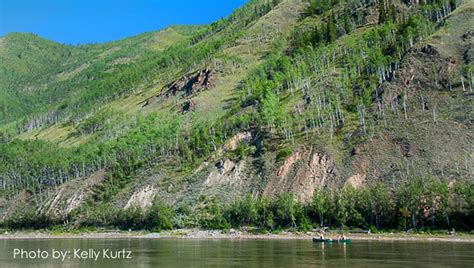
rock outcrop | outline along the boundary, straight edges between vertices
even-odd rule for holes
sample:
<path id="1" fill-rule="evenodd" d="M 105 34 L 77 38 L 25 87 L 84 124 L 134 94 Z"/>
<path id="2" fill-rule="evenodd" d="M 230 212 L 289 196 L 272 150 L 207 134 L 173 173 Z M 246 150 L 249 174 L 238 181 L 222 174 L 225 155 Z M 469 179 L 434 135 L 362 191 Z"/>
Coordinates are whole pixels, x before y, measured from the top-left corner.
<path id="1" fill-rule="evenodd" d="M 205 195 L 214 196 L 219 196 L 219 200 L 229 201 L 234 200 L 237 198 L 241 197 L 247 193 L 251 193 L 254 189 L 251 186 L 254 180 L 253 176 L 249 173 L 250 165 L 251 164 L 244 160 L 236 161 L 224 158 L 217 161 L 214 165 L 210 167 L 209 171 L 202 184 L 200 193 Z"/>
<path id="2" fill-rule="evenodd" d="M 145 209 L 149 208 L 153 203 L 153 202 L 155 195 L 155 188 L 149 185 L 140 189 L 132 194 L 124 208 L 125 209 L 127 209 L 135 206 L 140 208 Z"/>
<path id="3" fill-rule="evenodd" d="M 44 204 L 40 209 L 41 213 L 56 218 L 64 218 L 72 211 L 81 205 L 94 194 L 93 188 L 103 182 L 105 175 L 105 170 L 101 170 L 84 179 L 81 178 L 70 181 L 62 185 L 58 189 Z"/>
<path id="4" fill-rule="evenodd" d="M 191 97 L 197 94 L 198 92 L 212 88 L 214 83 L 214 73 L 211 69 L 207 68 L 197 72 L 184 75 L 184 76 L 172 83 L 167 85 L 161 93 L 153 96 L 147 99 L 143 103 L 143 107 L 145 107 L 157 103 L 161 99 L 165 98 L 169 98 L 173 96 L 179 96 L 183 98 Z M 184 103 L 182 107 L 182 111 L 184 112 L 184 105 L 189 104 L 190 100 L 189 100 Z"/>
<path id="5" fill-rule="evenodd" d="M 170 85 L 169 84 L 168 90 L 164 93 L 166 97 L 174 96 L 181 93 L 183 97 L 191 96 L 195 94 L 201 90 L 206 90 L 211 88 L 213 84 L 213 72 L 208 68 L 205 69 L 193 74 L 183 76 L 183 77 Z"/>
<path id="6" fill-rule="evenodd" d="M 195 110 L 195 105 L 196 105 L 194 101 L 192 100 L 186 100 L 182 105 L 181 107 L 182 111 L 183 114 L 189 112 L 190 112 Z"/>
<path id="7" fill-rule="evenodd" d="M 263 193 L 265 195 L 274 196 L 286 192 L 292 192 L 301 202 L 307 202 L 311 200 L 315 189 L 331 185 L 335 183 L 332 179 L 334 176 L 334 163 L 328 154 L 319 151 L 312 147 L 313 148 L 305 148 L 298 150 L 289 156 L 277 170 L 266 186 Z"/>

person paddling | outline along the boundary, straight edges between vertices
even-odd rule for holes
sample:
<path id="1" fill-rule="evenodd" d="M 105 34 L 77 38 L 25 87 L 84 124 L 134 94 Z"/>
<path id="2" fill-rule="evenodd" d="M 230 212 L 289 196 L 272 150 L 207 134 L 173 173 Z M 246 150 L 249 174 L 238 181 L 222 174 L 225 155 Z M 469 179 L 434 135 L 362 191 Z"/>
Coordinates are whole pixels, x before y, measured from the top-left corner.
<path id="1" fill-rule="evenodd" d="M 341 234 L 339 238 L 339 240 L 346 240 L 347 239 L 345 235 L 346 234 Z"/>

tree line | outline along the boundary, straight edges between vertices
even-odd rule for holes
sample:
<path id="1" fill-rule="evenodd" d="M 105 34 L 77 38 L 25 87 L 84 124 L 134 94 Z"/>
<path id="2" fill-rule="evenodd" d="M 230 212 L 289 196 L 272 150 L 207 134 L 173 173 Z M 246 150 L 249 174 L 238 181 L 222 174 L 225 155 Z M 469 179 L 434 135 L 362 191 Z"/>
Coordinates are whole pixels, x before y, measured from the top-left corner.
<path id="1" fill-rule="evenodd" d="M 393 230 L 407 231 L 411 229 L 424 231 L 445 229 L 471 230 L 474 225 L 474 185 L 469 181 L 458 180 L 451 184 L 443 180 L 428 178 L 416 178 L 393 187 L 381 183 L 374 183 L 358 188 L 350 187 L 316 189 L 311 200 L 306 203 L 300 203 L 292 193 L 285 193 L 272 198 L 258 195 L 247 195 L 231 203 L 222 203 L 218 199 L 201 196 L 194 203 L 169 204 L 157 197 L 151 207 L 145 210 L 135 207 L 131 207 L 125 210 L 108 205 L 104 203 L 96 207 L 82 206 L 71 213 L 67 218 L 60 221 L 32 212 L 28 216 L 22 215 L 10 218 L 3 222 L 3 227 L 14 228 L 41 228 L 67 224 L 68 222 L 85 227 L 102 227 L 141 230 L 158 230 L 182 228 L 224 229 L 250 227 L 263 231 L 271 231 L 289 229 L 305 231 L 321 227 L 370 230 L 374 231 Z"/>

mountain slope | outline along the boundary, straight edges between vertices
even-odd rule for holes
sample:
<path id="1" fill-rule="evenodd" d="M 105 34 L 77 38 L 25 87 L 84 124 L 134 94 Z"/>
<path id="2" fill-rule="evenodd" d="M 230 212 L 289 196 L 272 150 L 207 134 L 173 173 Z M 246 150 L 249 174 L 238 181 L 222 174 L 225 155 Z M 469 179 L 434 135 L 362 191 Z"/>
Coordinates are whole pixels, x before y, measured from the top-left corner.
<path id="1" fill-rule="evenodd" d="M 127 72 L 126 66 L 139 63 L 150 57 L 156 57 L 172 43 L 177 43 L 186 40 L 187 36 L 198 30 L 198 27 L 171 27 L 156 33 L 148 33 L 116 42 L 96 45 L 68 46 L 55 43 L 31 34 L 12 33 L 6 36 L 0 54 L 2 58 L 2 67 L 4 74 L 0 82 L 3 88 L 2 92 L 15 96 L 20 105 L 21 112 L 5 108 L 7 112 L 1 119 L 4 123 L 14 120 L 21 120 L 24 115 L 43 117 L 45 113 L 54 113 L 61 117 L 59 110 L 70 113 L 68 105 L 79 106 L 85 104 L 82 102 L 91 102 L 103 95 L 108 95 L 114 92 L 100 92 L 100 87 L 106 84 L 113 89 L 121 86 L 110 84 L 110 77 L 121 77 L 133 75 Z M 40 119 L 37 126 L 28 121 L 24 127 L 29 130 L 47 123 Z M 94 95 L 87 94 L 88 86 L 94 90 Z M 50 123 L 61 119 L 49 119 Z M 94 76 L 101 73 L 100 77 Z"/>
<path id="2" fill-rule="evenodd" d="M 148 216 L 155 217 L 157 211 L 169 211 L 175 227 L 225 228 L 229 224 L 252 224 L 269 228 L 323 224 L 323 217 L 335 226 L 407 228 L 407 219 L 412 218 L 411 227 L 418 228 L 430 221 L 433 227 L 446 227 L 452 222 L 464 229 L 472 229 L 472 178 L 474 169 L 472 75 L 472 48 L 473 2 L 446 1 L 419 3 L 391 1 L 274 1 L 254 0 L 228 17 L 206 27 L 175 27 L 111 43 L 73 47 L 56 44 L 32 35 L 10 35 L 1 40 L 0 54 L 5 60 L 0 65 L 3 71 L 1 98 L 8 104 L 21 104 L 15 109 L 3 106 L 0 173 L 1 185 L 0 214 L 7 226 L 46 225 L 69 222 L 74 226 L 114 226 L 142 228 L 151 221 L 157 229 L 164 220 L 146 219 L 141 209 L 147 209 Z M 262 219 L 244 214 L 263 209 L 270 217 Z"/>

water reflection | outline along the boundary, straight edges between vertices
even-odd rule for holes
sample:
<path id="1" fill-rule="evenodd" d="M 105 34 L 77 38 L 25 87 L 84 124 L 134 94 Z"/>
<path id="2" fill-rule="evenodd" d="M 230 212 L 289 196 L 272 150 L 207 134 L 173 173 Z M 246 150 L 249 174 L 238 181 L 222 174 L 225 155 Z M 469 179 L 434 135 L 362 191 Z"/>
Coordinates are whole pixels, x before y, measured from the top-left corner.
<path id="1" fill-rule="evenodd" d="M 474 244 L 470 243 L 403 242 L 354 241 L 350 244 L 342 243 L 314 243 L 309 240 L 232 240 L 228 239 L 214 240 L 172 239 L 108 239 L 104 240 L 90 239 L 49 239 L 44 240 L 0 240 L 0 267 L 79 267 L 111 267 L 115 268 L 126 267 L 199 267 L 220 266 L 253 267 L 257 266 L 272 267 L 311 267 L 318 266 L 322 267 L 337 266 L 366 267 L 393 267 L 408 266 L 429 267 L 458 266 L 471 267 L 474 262 Z M 113 250 L 120 250 L 124 249 L 133 251 L 133 260 L 120 260 L 100 259 L 96 261 L 89 259 L 68 259 L 63 262 L 51 259 L 43 260 L 13 260 L 12 253 L 14 248 L 51 250 L 52 249 L 71 250 L 76 248 L 102 250 L 107 247 Z"/>

